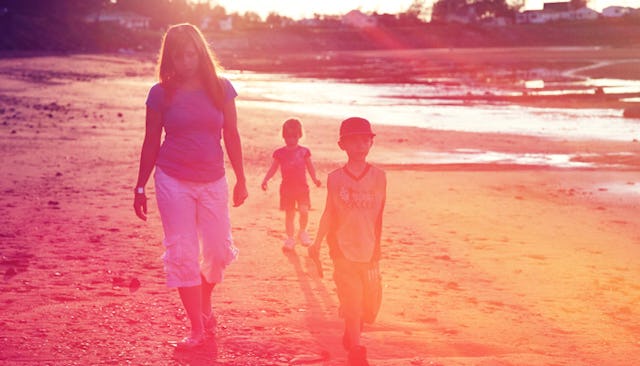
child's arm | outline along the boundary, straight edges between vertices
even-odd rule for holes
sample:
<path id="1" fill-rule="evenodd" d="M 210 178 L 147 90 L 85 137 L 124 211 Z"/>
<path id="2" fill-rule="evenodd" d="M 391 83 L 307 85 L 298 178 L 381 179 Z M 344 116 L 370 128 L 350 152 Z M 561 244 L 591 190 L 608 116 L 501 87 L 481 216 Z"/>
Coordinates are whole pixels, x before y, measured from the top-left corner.
<path id="1" fill-rule="evenodd" d="M 321 182 L 316 176 L 316 172 L 310 156 L 306 156 L 305 161 L 306 167 L 314 183 L 317 187 L 321 187 Z"/>
<path id="2" fill-rule="evenodd" d="M 330 217 L 329 211 L 326 207 L 321 217 L 319 225 L 314 243 L 308 249 L 309 255 L 313 257 L 314 256 L 318 256 L 319 254 L 323 239 L 327 235 L 331 218 Z"/>
<path id="3" fill-rule="evenodd" d="M 266 174 L 261 184 L 261 186 L 262 190 L 266 191 L 267 189 L 267 185 L 268 181 L 272 178 L 277 171 L 279 166 L 279 163 L 277 159 L 273 159 L 272 165 Z"/>
<path id="4" fill-rule="evenodd" d="M 383 214 L 386 202 L 386 189 L 387 183 L 386 178 L 386 174 L 383 174 L 381 184 L 382 191 L 381 204 L 380 209 L 378 213 L 374 228 L 375 238 L 376 240 L 373 259 L 372 264 L 375 264 L 380 258 L 381 245 L 382 227 Z"/>
<path id="5" fill-rule="evenodd" d="M 308 247 L 308 255 L 311 259 L 315 265 L 318 272 L 319 277 L 323 279 L 323 269 L 322 264 L 320 260 L 320 251 L 322 242 L 328 231 L 329 225 L 330 220 L 328 211 L 326 207 L 322 215 L 319 226 L 314 243 Z"/>
<path id="6" fill-rule="evenodd" d="M 311 258 L 319 258 L 320 249 L 322 244 L 323 240 L 328 233 L 333 219 L 333 206 L 331 198 L 331 192 L 332 184 L 330 178 L 327 182 L 327 195 L 325 204 L 325 208 L 322 215 L 320 220 L 319 225 L 314 243 L 308 249 L 308 253 Z"/>

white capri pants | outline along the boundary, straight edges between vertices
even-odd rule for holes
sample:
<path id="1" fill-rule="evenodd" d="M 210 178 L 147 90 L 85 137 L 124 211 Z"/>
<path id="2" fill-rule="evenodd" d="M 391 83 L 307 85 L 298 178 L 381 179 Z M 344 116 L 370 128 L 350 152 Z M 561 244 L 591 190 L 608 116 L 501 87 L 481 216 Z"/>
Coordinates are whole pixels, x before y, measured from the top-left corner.
<path id="1" fill-rule="evenodd" d="M 228 204 L 228 185 L 225 176 L 213 182 L 194 182 L 177 180 L 165 173 L 157 166 L 154 174 L 157 202 L 163 226 L 165 252 L 162 257 L 167 278 L 167 286 L 172 288 L 197 286 L 201 284 L 201 273 L 208 283 L 218 283 L 222 281 L 225 267 L 238 257 L 238 249 L 233 245 Z M 203 242 L 200 246 L 200 236 Z"/>

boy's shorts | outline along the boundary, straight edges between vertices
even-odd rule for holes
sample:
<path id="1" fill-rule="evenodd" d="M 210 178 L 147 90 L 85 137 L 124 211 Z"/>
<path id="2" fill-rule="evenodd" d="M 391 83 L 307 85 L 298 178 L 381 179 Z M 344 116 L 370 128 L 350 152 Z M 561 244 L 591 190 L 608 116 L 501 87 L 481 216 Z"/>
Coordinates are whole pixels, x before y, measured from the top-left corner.
<path id="1" fill-rule="evenodd" d="M 373 323 L 379 310 L 381 303 L 382 290 L 378 262 L 368 263 L 356 262 L 350 261 L 344 258 L 336 258 L 334 261 L 334 272 L 333 276 L 337 289 L 338 296 L 340 301 L 340 308 L 341 316 L 347 318 L 358 318 L 367 323 Z"/>
<path id="2" fill-rule="evenodd" d="M 280 209 L 284 211 L 290 211 L 298 209 L 302 206 L 304 206 L 308 209 L 310 206 L 310 193 L 308 187 L 293 189 L 280 185 Z"/>

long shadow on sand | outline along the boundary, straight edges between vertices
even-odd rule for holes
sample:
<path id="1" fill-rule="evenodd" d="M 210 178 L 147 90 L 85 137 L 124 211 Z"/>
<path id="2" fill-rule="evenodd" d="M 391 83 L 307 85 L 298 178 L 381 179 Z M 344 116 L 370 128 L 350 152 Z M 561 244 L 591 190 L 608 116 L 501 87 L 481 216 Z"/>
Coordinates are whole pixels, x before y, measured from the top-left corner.
<path id="1" fill-rule="evenodd" d="M 218 352 L 218 346 L 215 339 L 207 339 L 203 346 L 189 350 L 183 350 L 176 347 L 171 358 L 180 365 L 199 366 L 221 365 L 217 360 Z"/>
<path id="2" fill-rule="evenodd" d="M 326 314 L 327 310 L 331 310 L 336 309 L 336 304 L 332 295 L 318 274 L 314 263 L 308 256 L 304 255 L 304 268 L 299 255 L 293 251 L 284 253 L 293 267 L 297 276 L 300 288 L 305 298 L 308 309 L 306 313 L 305 321 L 310 333 L 322 351 L 317 360 L 318 361 L 330 359 L 330 350 L 336 349 L 338 342 L 335 331 L 332 325 L 337 320 L 337 316 L 331 319 L 327 319 Z"/>

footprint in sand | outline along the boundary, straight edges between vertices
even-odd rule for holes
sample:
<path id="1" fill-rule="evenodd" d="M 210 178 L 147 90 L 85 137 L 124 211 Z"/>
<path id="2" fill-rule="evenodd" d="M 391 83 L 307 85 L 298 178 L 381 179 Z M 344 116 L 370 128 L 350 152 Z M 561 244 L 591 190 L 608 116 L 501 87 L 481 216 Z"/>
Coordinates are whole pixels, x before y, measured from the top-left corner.
<path id="1" fill-rule="evenodd" d="M 4 280 L 7 281 L 13 277 L 18 273 L 13 267 L 11 267 L 7 269 L 4 274 Z"/>

